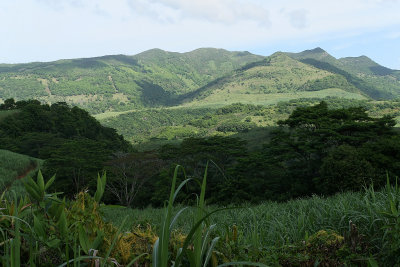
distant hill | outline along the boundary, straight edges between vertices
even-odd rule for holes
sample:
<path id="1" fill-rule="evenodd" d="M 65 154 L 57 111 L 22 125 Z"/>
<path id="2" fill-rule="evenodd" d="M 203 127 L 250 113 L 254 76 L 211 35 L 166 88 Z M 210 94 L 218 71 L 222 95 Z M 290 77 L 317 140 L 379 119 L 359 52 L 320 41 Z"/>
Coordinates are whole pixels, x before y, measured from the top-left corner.
<path id="1" fill-rule="evenodd" d="M 320 48 L 317 48 L 312 50 L 308 50 L 298 53 L 285 53 L 292 58 L 319 68 L 338 73 L 345 77 L 347 81 L 353 84 L 363 92 L 374 99 L 390 99 L 400 97 L 400 70 L 393 70 L 382 66 L 365 56 L 355 57 L 348 57 L 337 59 L 328 54 L 327 52 Z"/>
<path id="2" fill-rule="evenodd" d="M 296 60 L 284 53 L 278 52 L 260 61 L 251 63 L 237 70 L 232 74 L 215 80 L 203 87 L 184 96 L 183 102 L 195 104 L 199 105 L 202 104 L 222 103 L 227 102 L 226 104 L 237 102 L 264 104 L 271 104 L 283 100 L 305 97 L 313 97 L 338 96 L 352 98 L 366 98 L 369 96 L 345 77 L 339 73 L 331 71 L 309 64 Z"/>
<path id="3" fill-rule="evenodd" d="M 61 60 L 53 62 L 6 65 L 0 65 L 0 99 L 14 98 L 17 100 L 33 98 L 52 103 L 59 101 L 76 104 L 87 109 L 92 113 L 99 113 L 109 110 L 121 110 L 134 108 L 176 104 L 176 98 L 180 95 L 194 90 L 250 62 L 258 61 L 263 57 L 244 52 L 231 52 L 220 49 L 205 48 L 186 53 L 178 53 L 166 52 L 159 49 L 150 50 L 134 56 L 119 55 L 67 60 Z"/>
<path id="4" fill-rule="evenodd" d="M 297 53 L 286 53 L 278 52 L 268 57 L 259 56 L 246 52 L 232 52 L 221 49 L 209 48 L 202 48 L 186 53 L 169 52 L 158 49 L 149 50 L 133 56 L 117 55 L 89 58 L 60 60 L 46 63 L 10 64 L 0 64 L 0 102 L 12 97 L 17 100 L 34 98 L 49 103 L 62 101 L 82 107 L 94 114 L 115 111 L 125 111 L 146 108 L 186 105 L 193 106 L 221 106 L 237 102 L 260 104 L 272 104 L 291 99 L 330 96 L 357 99 L 392 99 L 400 97 L 400 71 L 394 70 L 381 66 L 365 56 L 337 59 L 322 49 L 318 48 Z"/>

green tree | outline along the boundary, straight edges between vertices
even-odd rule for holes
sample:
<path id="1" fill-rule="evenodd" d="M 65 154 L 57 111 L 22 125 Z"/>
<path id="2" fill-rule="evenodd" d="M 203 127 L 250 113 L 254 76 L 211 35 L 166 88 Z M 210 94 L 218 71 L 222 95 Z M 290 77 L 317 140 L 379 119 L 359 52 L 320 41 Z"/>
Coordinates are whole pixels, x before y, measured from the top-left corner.
<path id="1" fill-rule="evenodd" d="M 393 128 L 395 122 L 392 117 L 373 118 L 369 117 L 364 108 L 329 109 L 325 102 L 309 107 L 300 107 L 293 111 L 287 120 L 279 121 L 280 129 L 274 133 L 270 143 L 267 147 L 269 155 L 273 156 L 276 162 L 284 165 L 290 177 L 292 196 L 305 195 L 318 191 L 317 188 L 321 189 L 322 169 L 327 183 L 344 174 L 335 173 L 335 164 L 342 164 L 336 159 L 343 149 L 337 150 L 341 146 L 346 145 L 348 150 L 355 152 L 347 147 L 362 148 L 363 158 L 370 163 L 362 161 L 353 162 L 359 166 L 370 166 L 375 170 L 371 173 L 381 172 L 385 165 L 381 164 L 376 164 L 367 159 L 373 156 L 379 158 L 386 156 L 386 161 L 393 162 L 398 160 L 398 156 L 391 158 L 389 153 L 378 155 L 375 149 L 377 143 L 381 144 L 397 135 Z M 356 186 L 360 186 L 360 181 L 355 182 L 351 185 L 341 184 L 341 186 L 332 189 L 325 184 L 324 188 L 329 191 L 319 191 L 323 193 L 332 193 L 336 190 L 354 189 Z M 348 169 L 349 173 L 356 170 Z"/>
<path id="2" fill-rule="evenodd" d="M 144 188 L 146 184 L 154 175 L 158 174 L 165 165 L 165 161 L 160 159 L 157 153 L 153 152 L 140 152 L 128 153 L 118 152 L 113 154 L 113 159 L 106 162 L 106 166 L 108 181 L 107 188 L 110 193 L 118 200 L 119 204 L 126 206 L 131 206 L 136 197 Z"/>
<path id="3" fill-rule="evenodd" d="M 0 105 L 0 110 L 8 110 L 15 109 L 16 107 L 15 100 L 12 98 L 8 99 L 6 99 L 3 104 Z"/>
<path id="4" fill-rule="evenodd" d="M 86 187 L 93 187 L 96 181 L 97 174 L 101 172 L 105 163 L 109 157 L 111 153 L 103 143 L 98 141 L 82 138 L 78 139 L 68 140 L 52 152 L 50 158 L 46 160 L 43 169 L 45 174 L 56 174 L 57 178 L 57 182 L 55 185 L 55 189 L 63 192 L 70 196 L 79 192 Z"/>
<path id="5" fill-rule="evenodd" d="M 364 153 L 355 147 L 347 145 L 341 145 L 330 152 L 323 160 L 320 170 L 320 177 L 317 177 L 314 182 L 319 192 L 331 194 L 341 191 L 345 191 L 349 190 L 356 191 L 360 190 L 362 186 L 368 186 L 372 181 L 376 181 L 384 176 L 384 174 L 379 172 L 368 160 L 364 158 Z"/>
<path id="6" fill-rule="evenodd" d="M 228 174 L 228 170 L 241 158 L 247 156 L 246 142 L 238 138 L 215 136 L 207 138 L 189 138 L 184 140 L 180 145 L 176 146 L 166 145 L 161 150 L 161 154 L 162 158 L 169 161 L 172 166 L 178 164 L 184 166 L 188 176 L 196 178 L 201 178 L 204 174 L 205 167 L 208 161 L 213 161 L 209 163 L 207 183 L 209 185 L 206 192 L 206 196 L 210 202 L 219 202 L 219 194 L 227 184 L 231 178 Z M 153 197 L 154 201 L 163 200 L 168 192 L 164 190 L 169 182 L 169 178 L 172 174 L 173 168 L 172 168 L 161 173 L 160 178 L 156 183 L 155 195 Z M 197 188 L 196 186 L 192 187 L 188 186 L 187 191 L 189 194 Z"/>

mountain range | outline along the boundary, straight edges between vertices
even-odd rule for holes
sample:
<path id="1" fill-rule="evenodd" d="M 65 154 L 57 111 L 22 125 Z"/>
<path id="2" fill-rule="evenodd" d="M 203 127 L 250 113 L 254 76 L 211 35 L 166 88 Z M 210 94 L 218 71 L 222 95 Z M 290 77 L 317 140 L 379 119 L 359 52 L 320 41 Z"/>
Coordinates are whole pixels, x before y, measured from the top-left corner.
<path id="1" fill-rule="evenodd" d="M 221 49 L 203 48 L 185 53 L 177 53 L 154 49 L 133 56 L 117 55 L 89 58 L 61 60 L 44 63 L 40 62 L 23 64 L 0 64 L 0 102 L 11 97 L 17 100 L 34 98 L 51 103 L 62 101 L 83 107 L 93 114 L 115 111 L 121 111 L 141 108 L 183 105 L 192 106 L 218 106 L 238 102 L 261 104 L 269 104 L 292 98 L 335 96 L 358 99 L 388 100 L 400 97 L 400 71 L 387 68 L 378 64 L 365 56 L 336 59 L 320 48 L 294 53 L 277 52 L 267 57 L 252 54 L 248 52 L 232 52 Z"/>

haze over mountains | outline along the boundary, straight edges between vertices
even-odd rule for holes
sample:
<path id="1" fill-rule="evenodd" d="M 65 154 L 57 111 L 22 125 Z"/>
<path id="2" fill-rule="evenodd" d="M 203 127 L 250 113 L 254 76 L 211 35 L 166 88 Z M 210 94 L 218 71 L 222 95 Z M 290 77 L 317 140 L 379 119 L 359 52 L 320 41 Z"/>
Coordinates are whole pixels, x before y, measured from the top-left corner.
<path id="1" fill-rule="evenodd" d="M 304 97 L 313 97 L 336 96 L 348 98 L 384 100 L 400 97 L 400 71 L 381 66 L 365 56 L 336 59 L 320 48 L 304 51 L 300 53 L 286 53 L 278 52 L 268 57 L 256 55 L 246 52 L 232 52 L 221 49 L 202 48 L 186 53 L 177 53 L 154 49 L 132 56 L 118 55 L 89 58 L 64 60 L 42 63 L 12 64 L 0 64 L 0 101 L 12 97 L 17 100 L 34 98 L 51 103 L 63 101 L 84 107 L 94 114 L 109 111 L 120 111 L 146 107 L 170 106 L 183 104 L 196 106 L 221 105 L 237 102 L 268 104 L 281 100 Z"/>

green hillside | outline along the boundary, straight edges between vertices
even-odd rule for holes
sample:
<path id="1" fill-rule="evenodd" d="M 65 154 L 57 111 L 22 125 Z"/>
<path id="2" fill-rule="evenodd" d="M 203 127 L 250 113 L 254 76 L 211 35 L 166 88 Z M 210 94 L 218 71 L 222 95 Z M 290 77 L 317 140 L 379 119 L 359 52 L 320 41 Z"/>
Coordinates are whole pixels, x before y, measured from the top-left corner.
<path id="1" fill-rule="evenodd" d="M 17 100 L 33 98 L 52 103 L 62 101 L 81 106 L 93 113 L 99 113 L 112 110 L 125 110 L 139 107 L 167 105 L 175 104 L 178 95 L 192 91 L 223 75 L 228 73 L 250 62 L 258 61 L 263 58 L 246 52 L 229 52 L 224 49 L 200 49 L 187 53 L 173 53 L 155 49 L 133 56 L 120 55 L 68 60 L 61 60 L 53 62 L 6 65 L 0 65 L 0 101 L 11 97 Z"/>
<path id="2" fill-rule="evenodd" d="M 16 180 L 21 179 L 33 172 L 43 163 L 43 161 L 32 157 L 16 153 L 6 150 L 0 149 L 0 187 L 2 192 L 6 188 L 11 186 Z"/>
<path id="3" fill-rule="evenodd" d="M 341 74 L 350 83 L 354 85 L 367 95 L 375 99 L 388 99 L 400 97 L 400 71 L 387 68 L 382 66 L 365 56 L 355 57 L 349 57 L 337 59 L 328 54 L 327 52 L 320 48 L 317 48 L 312 50 L 308 50 L 298 53 L 285 53 L 293 58 L 321 69 Z"/>
<path id="4" fill-rule="evenodd" d="M 261 104 L 274 104 L 279 101 L 307 97 L 316 97 L 315 93 L 310 94 L 309 92 L 324 91 L 318 97 L 333 96 L 337 96 L 341 95 L 346 98 L 365 98 L 363 93 L 353 84 L 347 81 L 345 77 L 339 74 L 318 68 L 293 59 L 283 53 L 276 53 L 259 62 L 251 63 L 239 69 L 233 74 L 216 80 L 203 87 L 198 90 L 186 95 L 183 101 L 192 105 L 230 104 L 236 102 L 245 102 Z"/>
<path id="5" fill-rule="evenodd" d="M 387 115 L 395 117 L 400 116 L 400 101 L 375 101 L 356 98 L 357 94 L 353 94 L 355 98 L 344 98 L 348 93 L 342 90 L 343 96 L 325 97 L 324 95 L 328 90 L 334 91 L 334 89 L 327 89 L 315 92 L 308 92 L 308 97 L 296 98 L 292 99 L 286 93 L 287 99 L 275 98 L 271 99 L 271 105 L 257 105 L 249 103 L 235 103 L 223 106 L 215 105 L 201 105 L 197 106 L 192 103 L 191 105 L 178 107 L 145 109 L 126 112 L 108 114 L 108 117 L 101 113 L 95 117 L 105 126 L 114 128 L 129 141 L 135 145 L 140 150 L 147 150 L 156 148 L 165 144 L 178 143 L 186 138 L 193 137 L 226 136 L 236 136 L 249 141 L 249 147 L 256 147 L 262 144 L 261 140 L 268 140 L 268 129 L 277 125 L 277 121 L 286 119 L 296 107 L 313 105 L 323 100 L 330 104 L 334 108 L 362 107 L 366 109 L 371 117 L 380 117 Z M 291 97 L 297 96 L 293 93 Z M 277 102 L 272 104 L 273 100 Z"/>
<path id="6" fill-rule="evenodd" d="M 117 55 L 89 58 L 60 60 L 56 62 L 19 64 L 0 64 L 0 102 L 12 97 L 18 100 L 34 98 L 47 103 L 64 102 L 82 107 L 94 114 L 113 112 L 121 112 L 138 109 L 182 105 L 204 107 L 217 107 L 238 102 L 257 104 L 275 104 L 280 101 L 302 98 L 334 96 L 355 99 L 391 99 L 400 96 L 400 72 L 383 67 L 366 57 L 336 59 L 320 48 L 304 51 L 300 53 L 284 53 L 278 52 L 266 58 L 246 52 L 232 52 L 221 49 L 203 48 L 185 53 L 168 52 L 158 49 L 149 50 L 133 56 Z"/>

